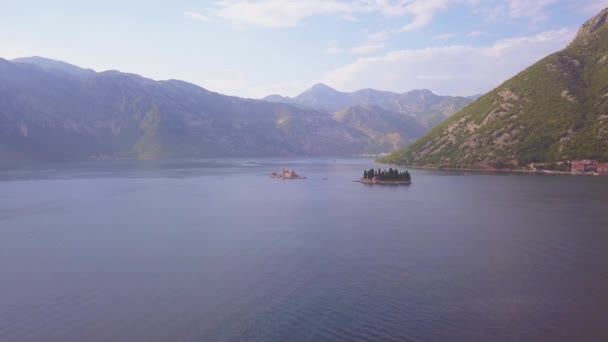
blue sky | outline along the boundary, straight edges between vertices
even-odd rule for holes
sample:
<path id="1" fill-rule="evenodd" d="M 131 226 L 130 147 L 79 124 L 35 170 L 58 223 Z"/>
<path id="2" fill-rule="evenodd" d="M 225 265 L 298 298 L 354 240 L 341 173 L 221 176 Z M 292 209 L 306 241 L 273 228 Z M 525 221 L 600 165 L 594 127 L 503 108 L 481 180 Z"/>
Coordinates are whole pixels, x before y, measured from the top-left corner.
<path id="1" fill-rule="evenodd" d="M 582 23 L 608 5 L 608 0 L 369 0 L 279 0 L 161 1 L 157 0 L 89 1 L 68 1 L 0 0 L 0 57 L 8 59 L 35 55 L 57 59 L 99 71 L 113 69 L 134 73 L 155 79 L 180 79 L 226 94 L 257 98 L 273 93 L 294 96 L 318 81 L 344 91 L 371 88 L 398 92 L 426 88 L 440 94 L 469 95 L 488 91 L 542 57 L 566 46 Z"/>

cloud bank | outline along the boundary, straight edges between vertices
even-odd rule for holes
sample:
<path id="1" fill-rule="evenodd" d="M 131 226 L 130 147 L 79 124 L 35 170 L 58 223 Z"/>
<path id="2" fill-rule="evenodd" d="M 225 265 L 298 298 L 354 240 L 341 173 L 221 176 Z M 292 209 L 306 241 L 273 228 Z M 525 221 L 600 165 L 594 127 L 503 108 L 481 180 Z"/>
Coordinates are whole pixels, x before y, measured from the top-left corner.
<path id="1" fill-rule="evenodd" d="M 352 1 L 330 0 L 219 0 L 214 2 L 202 12 L 189 11 L 184 14 L 191 19 L 210 18 L 226 22 L 238 27 L 251 26 L 274 29 L 297 26 L 304 19 L 315 16 L 336 16 L 345 20 L 357 20 L 357 15 L 374 13 L 378 13 L 388 17 L 408 17 L 410 21 L 402 27 L 400 31 L 410 31 L 424 26 L 430 22 L 436 12 L 447 6 L 449 0 L 358 0 Z"/>
<path id="2" fill-rule="evenodd" d="M 331 71 L 324 76 L 322 81 L 339 89 L 350 91 L 367 87 L 400 91 L 415 89 L 426 88 L 442 94 L 461 95 L 470 95 L 489 91 L 501 83 L 545 56 L 563 48 L 572 40 L 575 32 L 568 29 L 547 31 L 533 36 L 499 40 L 489 46 L 481 46 L 455 45 L 418 49 L 394 51 L 381 56 L 360 58 L 349 64 Z"/>

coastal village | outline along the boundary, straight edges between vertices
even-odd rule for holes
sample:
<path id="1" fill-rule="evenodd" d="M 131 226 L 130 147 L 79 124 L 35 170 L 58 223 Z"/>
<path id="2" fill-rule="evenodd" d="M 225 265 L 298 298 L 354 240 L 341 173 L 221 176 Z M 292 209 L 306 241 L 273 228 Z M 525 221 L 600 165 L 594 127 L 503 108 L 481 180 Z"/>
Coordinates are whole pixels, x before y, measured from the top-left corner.
<path id="1" fill-rule="evenodd" d="M 579 160 L 571 162 L 571 171 L 573 174 L 592 173 L 604 174 L 608 174 L 608 163 L 603 163 L 592 160 Z"/>
<path id="2" fill-rule="evenodd" d="M 533 163 L 529 165 L 531 171 L 544 173 L 570 173 L 574 175 L 601 175 L 608 176 L 608 163 L 605 163 L 594 160 L 585 159 L 583 160 L 575 160 L 567 162 L 553 163 L 549 164 L 545 163 Z"/>

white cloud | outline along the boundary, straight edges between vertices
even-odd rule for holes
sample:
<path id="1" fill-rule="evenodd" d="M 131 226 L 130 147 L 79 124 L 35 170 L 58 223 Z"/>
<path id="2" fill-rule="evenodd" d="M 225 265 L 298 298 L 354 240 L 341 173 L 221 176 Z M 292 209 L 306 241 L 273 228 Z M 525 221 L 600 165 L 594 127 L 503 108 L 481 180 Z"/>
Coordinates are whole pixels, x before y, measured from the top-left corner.
<path id="1" fill-rule="evenodd" d="M 354 21 L 352 22 L 358 21 L 358 19 L 355 15 L 351 14 L 343 14 L 339 16 L 340 18 L 346 21 Z"/>
<path id="2" fill-rule="evenodd" d="M 388 40 L 390 36 L 390 33 L 386 31 L 381 31 L 379 32 L 371 33 L 367 35 L 368 42 L 369 41 L 379 42 Z"/>
<path id="3" fill-rule="evenodd" d="M 379 31 L 381 32 L 366 33 L 365 40 L 364 42 L 356 46 L 349 48 L 344 48 L 340 47 L 337 40 L 332 40 L 328 41 L 323 53 L 328 54 L 338 54 L 346 52 L 356 55 L 366 55 L 383 49 L 386 45 L 386 41 L 389 39 L 390 35 L 389 31 Z"/>
<path id="4" fill-rule="evenodd" d="M 381 43 L 367 43 L 362 45 L 354 47 L 350 49 L 351 53 L 358 55 L 362 55 L 369 54 L 376 51 L 383 49 L 385 45 Z"/>
<path id="5" fill-rule="evenodd" d="M 386 45 L 386 41 L 390 38 L 390 32 L 386 31 L 381 31 L 377 32 L 371 33 L 366 33 L 365 41 L 359 45 L 351 48 L 349 50 L 352 54 L 359 55 L 365 55 L 384 49 Z"/>
<path id="6" fill-rule="evenodd" d="M 419 74 L 415 76 L 416 79 L 421 80 L 441 81 L 445 81 L 452 80 L 456 77 L 453 75 L 433 75 Z"/>
<path id="7" fill-rule="evenodd" d="M 445 8 L 447 5 L 447 0 L 427 0 L 425 1 L 412 1 L 402 8 L 402 13 L 410 15 L 414 17 L 411 22 L 401 27 L 399 31 L 404 32 L 412 31 L 418 29 L 427 25 L 438 11 Z"/>
<path id="8" fill-rule="evenodd" d="M 443 33 L 445 34 L 440 34 L 433 36 L 433 39 L 438 40 L 448 40 L 456 36 L 456 34 L 454 33 Z"/>
<path id="9" fill-rule="evenodd" d="M 338 44 L 337 40 L 331 40 L 327 42 L 327 46 L 324 51 L 324 53 L 329 54 L 338 54 L 343 52 L 343 49 L 338 46 Z"/>
<path id="10" fill-rule="evenodd" d="M 545 16 L 544 11 L 545 7 L 558 2 L 560 0 L 508 0 L 507 3 L 508 5 L 509 15 L 514 18 L 525 17 L 532 17 Z"/>
<path id="11" fill-rule="evenodd" d="M 357 20 L 357 15 L 361 14 L 378 13 L 388 17 L 411 17 L 410 22 L 402 27 L 399 31 L 411 31 L 422 27 L 429 23 L 437 11 L 447 6 L 449 0 L 355 0 L 351 1 L 339 0 L 215 0 L 203 13 L 197 12 L 186 12 L 187 17 L 198 20 L 212 18 L 223 20 L 235 26 L 256 26 L 266 28 L 281 28 L 297 26 L 303 20 L 308 17 L 334 15 L 344 20 Z"/>
<path id="12" fill-rule="evenodd" d="M 468 35 L 465 35 L 469 38 L 476 38 L 481 36 L 485 34 L 484 32 L 480 31 L 472 31 L 466 34 Z"/>
<path id="13" fill-rule="evenodd" d="M 582 0 L 578 5 L 578 10 L 585 14 L 586 15 L 590 16 L 594 16 L 598 14 L 599 12 L 608 7 L 608 0 Z"/>
<path id="14" fill-rule="evenodd" d="M 206 14 L 213 17 L 238 25 L 248 25 L 269 28 L 273 28 L 292 27 L 297 25 L 299 21 L 307 17 L 321 15 L 347 15 L 352 14 L 355 10 L 352 5 L 334 0 L 322 1 L 324 0 L 309 0 L 305 1 L 293 0 L 264 0 L 260 1 L 238 0 L 223 0 L 221 1 L 214 1 L 211 7 Z"/>
<path id="15" fill-rule="evenodd" d="M 530 21 L 534 24 L 546 21 L 548 18 L 546 11 L 546 7 L 558 3 L 560 0 L 503 0 L 498 2 L 494 2 L 487 6 L 482 6 L 476 10 L 483 15 L 485 20 L 489 22 L 514 20 L 517 19 L 526 19 Z"/>
<path id="16" fill-rule="evenodd" d="M 325 75 L 322 81 L 335 87 L 346 90 L 354 90 L 368 87 L 398 91 L 425 88 L 444 94 L 469 95 L 488 91 L 543 57 L 564 47 L 569 43 L 574 35 L 573 31 L 566 29 L 549 31 L 534 36 L 500 40 L 489 46 L 454 45 L 441 47 L 431 47 L 423 49 L 394 51 L 382 56 L 361 58 L 352 63 L 332 71 Z"/>
<path id="17" fill-rule="evenodd" d="M 184 11 L 184 15 L 189 18 L 194 20 L 203 21 L 208 21 L 209 19 L 209 17 L 197 12 L 189 11 L 185 12 Z"/>

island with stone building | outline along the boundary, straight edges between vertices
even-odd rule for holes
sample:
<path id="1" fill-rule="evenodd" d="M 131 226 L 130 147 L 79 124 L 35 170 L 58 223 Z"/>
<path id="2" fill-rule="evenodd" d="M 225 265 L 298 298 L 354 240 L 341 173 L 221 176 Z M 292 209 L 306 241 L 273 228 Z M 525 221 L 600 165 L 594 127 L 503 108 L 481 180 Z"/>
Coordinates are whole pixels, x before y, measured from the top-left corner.
<path id="1" fill-rule="evenodd" d="M 270 175 L 271 178 L 280 179 L 287 179 L 291 180 L 296 179 L 305 179 L 307 178 L 297 174 L 295 171 L 291 170 L 284 169 L 279 173 L 272 172 Z"/>

